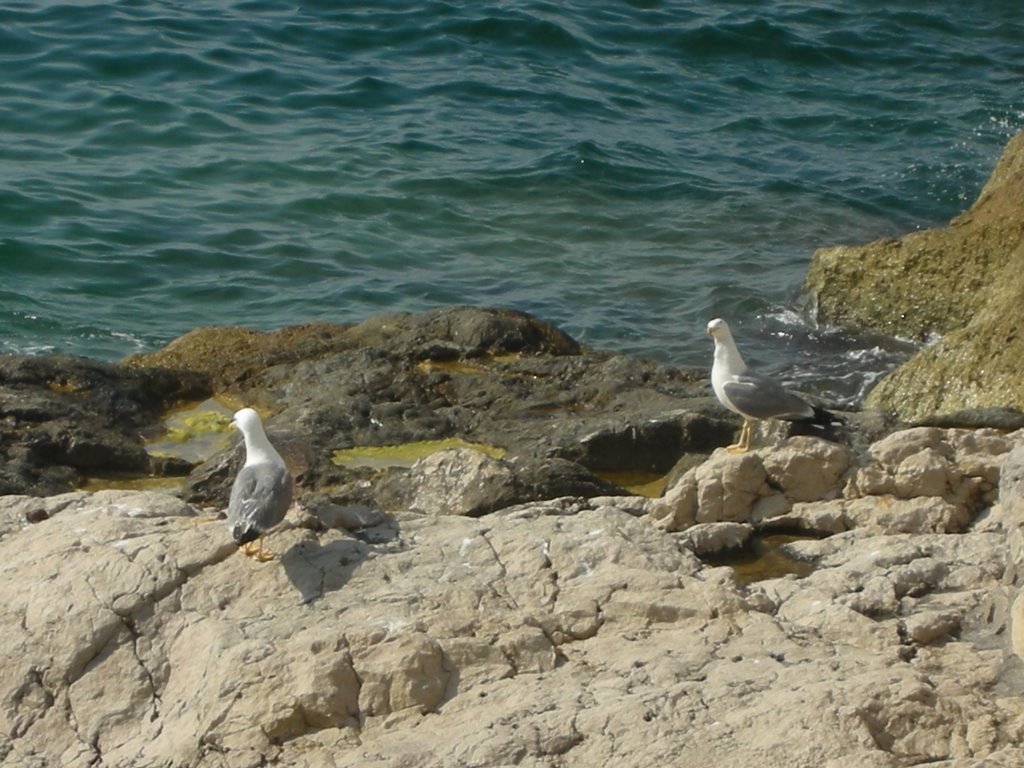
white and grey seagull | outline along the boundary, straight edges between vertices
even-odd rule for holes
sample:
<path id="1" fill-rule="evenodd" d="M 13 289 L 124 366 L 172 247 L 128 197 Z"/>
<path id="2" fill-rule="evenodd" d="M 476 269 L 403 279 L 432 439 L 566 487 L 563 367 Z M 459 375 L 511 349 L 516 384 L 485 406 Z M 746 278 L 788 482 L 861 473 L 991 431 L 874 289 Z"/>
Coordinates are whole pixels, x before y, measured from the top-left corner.
<path id="1" fill-rule="evenodd" d="M 246 459 L 232 486 L 227 516 L 227 522 L 234 540 L 246 554 L 262 562 L 273 559 L 273 555 L 263 550 L 263 535 L 283 520 L 293 498 L 294 481 L 281 456 L 269 441 L 257 412 L 251 408 L 243 408 L 235 413 L 232 424 L 241 431 L 245 442 Z M 258 542 L 258 547 L 253 551 L 252 542 Z"/>
<path id="2" fill-rule="evenodd" d="M 708 322 L 707 331 L 715 343 L 711 380 L 715 395 L 722 405 L 744 417 L 744 422 L 738 443 L 727 447 L 729 451 L 740 452 L 749 450 L 753 421 L 770 418 L 796 422 L 814 423 L 826 426 L 843 420 L 834 414 L 789 392 L 774 380 L 753 371 L 744 363 L 727 324 L 724 320 L 717 318 Z"/>

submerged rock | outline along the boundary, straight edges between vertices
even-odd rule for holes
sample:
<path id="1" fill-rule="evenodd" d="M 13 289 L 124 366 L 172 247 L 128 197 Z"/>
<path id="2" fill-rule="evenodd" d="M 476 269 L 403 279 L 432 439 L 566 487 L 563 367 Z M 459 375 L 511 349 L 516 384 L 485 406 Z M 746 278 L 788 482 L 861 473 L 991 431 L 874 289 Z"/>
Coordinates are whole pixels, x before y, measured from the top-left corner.
<path id="1" fill-rule="evenodd" d="M 1024 305 L 1024 207 L 1024 133 L 1009 141 L 991 176 L 974 204 L 943 229 L 915 232 L 896 240 L 887 238 L 861 247 L 840 246 L 815 252 L 805 284 L 819 322 L 891 334 L 923 341 L 942 336 L 884 379 L 870 392 L 865 405 L 891 411 L 907 422 L 930 420 L 936 415 L 989 407 L 1007 407 L 1024 411 L 1024 383 L 1018 362 L 1024 358 L 1024 337 L 1019 333 L 1020 307 Z"/>

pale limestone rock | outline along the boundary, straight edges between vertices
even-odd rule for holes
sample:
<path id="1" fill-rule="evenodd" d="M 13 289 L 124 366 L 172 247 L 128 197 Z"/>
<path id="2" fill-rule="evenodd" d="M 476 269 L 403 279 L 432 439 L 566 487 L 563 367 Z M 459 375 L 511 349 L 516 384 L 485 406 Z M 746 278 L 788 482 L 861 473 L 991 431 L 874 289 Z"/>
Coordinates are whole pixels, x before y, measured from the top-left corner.
<path id="1" fill-rule="evenodd" d="M 773 446 L 737 455 L 721 451 L 687 472 L 658 499 L 648 500 L 642 508 L 654 525 L 667 532 L 681 531 L 696 523 L 739 522 L 775 529 L 795 528 L 831 534 L 857 527 L 889 532 L 961 531 L 978 512 L 995 502 L 999 472 L 1014 438 L 990 429 L 976 431 L 922 427 L 897 432 L 876 442 L 863 456 L 854 459 L 848 449 L 817 438 L 801 437 L 787 439 Z"/>
<path id="2" fill-rule="evenodd" d="M 958 476 L 954 476 L 954 472 L 948 460 L 935 448 L 926 448 L 905 458 L 896 466 L 893 474 L 896 494 L 900 497 L 906 499 L 922 496 L 943 496 L 950 492 L 951 487 L 955 487 Z"/>
<path id="3" fill-rule="evenodd" d="M 1007 535 L 1011 564 L 1007 571 L 1006 582 L 1011 585 L 1015 593 L 1011 609 L 1011 644 L 1018 657 L 1024 658 L 1024 592 L 1021 588 L 1024 583 L 1024 438 L 1017 432 L 1015 445 L 1006 457 L 1001 472 L 999 487 L 999 501 L 1002 512 L 1004 524 L 1007 528 Z"/>
<path id="4" fill-rule="evenodd" d="M 767 475 L 758 452 L 749 452 L 737 454 L 719 451 L 695 470 L 698 504 L 696 522 L 749 522 L 752 507 L 759 498 L 769 492 L 766 482 Z"/>
<path id="5" fill-rule="evenodd" d="M 919 613 L 906 619 L 903 623 L 903 632 L 908 639 L 919 645 L 928 645 L 957 631 L 961 627 L 962 616 L 954 611 L 928 611 Z"/>
<path id="6" fill-rule="evenodd" d="M 1018 438 L 1012 449 L 1006 457 L 999 483 L 999 498 L 1009 525 L 1019 527 L 1024 526 L 1024 435 L 1019 434 Z"/>
<path id="7" fill-rule="evenodd" d="M 663 496 L 649 501 L 647 507 L 649 516 L 656 525 L 666 532 L 674 532 L 683 530 L 696 522 L 698 502 L 697 469 L 693 468 L 685 473 L 679 481 L 667 489 Z"/>
<path id="8" fill-rule="evenodd" d="M 857 467 L 848 480 L 844 488 L 843 494 L 844 498 L 856 498 L 864 496 L 878 496 L 895 494 L 895 481 L 891 474 L 880 465 L 876 463 L 869 463 L 863 466 Z"/>
<path id="9" fill-rule="evenodd" d="M 791 512 L 773 521 L 776 526 L 786 525 L 811 531 L 835 533 L 855 528 L 867 531 L 896 534 L 901 533 L 955 532 L 963 529 L 971 518 L 963 508 L 938 497 L 922 497 L 910 499 L 901 499 L 889 496 L 881 496 L 796 504 Z"/>
<path id="10" fill-rule="evenodd" d="M 175 766 L 237 768 L 261 765 L 431 768 L 458 765 L 583 768 L 615 761 L 639 768 L 694 764 L 775 766 L 963 764 L 1024 759 L 1024 705 L 1017 695 L 1000 647 L 1010 612 L 1006 533 L 870 535 L 865 528 L 785 546 L 817 565 L 813 573 L 736 587 L 728 567 L 706 568 L 681 542 L 635 514 L 639 501 L 562 499 L 512 508 L 478 518 L 398 513 L 357 537 L 343 530 L 286 527 L 269 538 L 279 560 L 258 564 L 238 553 L 222 523 L 211 524 L 172 501 L 159 517 L 131 512 L 160 502 L 135 493 L 112 497 L 82 497 L 46 521 L 17 528 L 0 540 L 0 569 L 9 588 L 0 608 L 0 731 L 0 757 L 7 766 Z M 823 504 L 879 504 L 880 499 L 835 500 Z M 26 501 L 0 499 L 0 513 Z"/>
<path id="11" fill-rule="evenodd" d="M 816 501 L 837 496 L 841 488 L 841 479 L 851 465 L 850 451 L 846 447 L 817 438 L 807 437 L 795 437 L 760 452 L 763 464 L 769 479 L 792 502 Z"/>
<path id="12" fill-rule="evenodd" d="M 358 649 L 353 655 L 353 664 L 360 687 L 357 711 L 367 718 L 415 707 L 422 713 L 434 710 L 441 702 L 447 686 L 449 674 L 444 668 L 444 658 L 441 646 L 426 634 L 415 632 L 377 644 Z"/>
<path id="13" fill-rule="evenodd" d="M 876 442 L 870 447 L 869 454 L 879 463 L 890 470 L 895 467 L 906 458 L 921 451 L 929 449 L 936 450 L 942 445 L 946 430 L 934 427 L 917 427 L 896 432 Z"/>
<path id="14" fill-rule="evenodd" d="M 844 515 L 851 528 L 855 527 L 867 530 L 894 533 L 955 532 L 962 530 L 970 519 L 969 514 L 963 509 L 939 497 L 924 496 L 910 499 L 887 497 L 863 498 L 843 501 Z"/>
<path id="15" fill-rule="evenodd" d="M 1002 464 L 1018 439 L 1024 439 L 1024 434 L 1018 432 L 1016 437 L 993 429 L 968 430 L 962 429 L 952 429 L 947 431 L 947 441 L 954 451 L 955 463 L 964 476 L 978 478 L 985 482 L 991 489 L 998 486 Z"/>
<path id="16" fill-rule="evenodd" d="M 853 525 L 853 521 L 848 518 L 845 511 L 846 505 L 846 500 L 831 500 L 833 501 L 811 502 L 794 504 L 791 511 L 767 521 L 767 526 L 771 528 L 792 529 L 831 534 L 839 533 L 850 529 Z"/>
<path id="17" fill-rule="evenodd" d="M 494 510 L 496 500 L 503 498 L 514 483 L 514 473 L 507 463 L 477 450 L 465 448 L 450 448 L 433 454 L 416 462 L 411 468 L 406 481 L 412 490 L 404 505 L 409 509 L 433 515 L 476 515 Z"/>
<path id="18" fill-rule="evenodd" d="M 774 493 L 758 498 L 751 509 L 750 516 L 751 522 L 763 525 L 788 514 L 792 509 L 793 505 L 790 499 L 781 493 Z"/>
<path id="19" fill-rule="evenodd" d="M 704 557 L 742 548 L 748 541 L 753 532 L 753 527 L 747 524 L 724 523 L 705 523 L 693 525 L 680 535 L 680 542 L 697 555 Z"/>

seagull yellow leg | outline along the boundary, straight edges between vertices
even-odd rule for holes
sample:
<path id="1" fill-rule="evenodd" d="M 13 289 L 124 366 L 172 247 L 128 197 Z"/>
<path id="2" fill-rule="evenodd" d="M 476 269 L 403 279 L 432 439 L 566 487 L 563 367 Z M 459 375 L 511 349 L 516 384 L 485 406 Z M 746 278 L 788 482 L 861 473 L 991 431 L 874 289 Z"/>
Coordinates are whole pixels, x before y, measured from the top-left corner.
<path id="1" fill-rule="evenodd" d="M 749 450 L 752 432 L 751 424 L 751 420 L 745 419 L 741 430 L 739 439 L 737 443 L 726 447 L 726 451 L 733 453 L 738 453 L 745 452 Z"/>
<path id="2" fill-rule="evenodd" d="M 260 536 L 258 540 L 258 550 L 254 558 L 259 562 L 266 562 L 274 559 L 275 557 L 273 553 L 263 548 L 263 541 L 264 537 Z"/>
<path id="3" fill-rule="evenodd" d="M 745 419 L 744 424 L 744 431 L 741 437 L 741 443 L 742 447 L 741 450 L 745 452 L 745 451 L 749 450 L 752 436 L 752 420 Z"/>
<path id="4" fill-rule="evenodd" d="M 247 556 L 258 562 L 266 562 L 275 559 L 275 555 L 271 552 L 263 548 L 263 536 L 261 536 L 255 541 L 251 541 L 244 544 L 238 548 Z"/>

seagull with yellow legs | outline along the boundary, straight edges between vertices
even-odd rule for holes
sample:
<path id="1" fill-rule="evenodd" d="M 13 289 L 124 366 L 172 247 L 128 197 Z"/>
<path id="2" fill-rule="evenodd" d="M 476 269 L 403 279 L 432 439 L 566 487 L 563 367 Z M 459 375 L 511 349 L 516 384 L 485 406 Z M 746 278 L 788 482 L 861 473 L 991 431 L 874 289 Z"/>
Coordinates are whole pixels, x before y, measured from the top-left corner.
<path id="1" fill-rule="evenodd" d="M 261 562 L 273 559 L 273 555 L 263 549 L 263 538 L 266 532 L 282 521 L 292 501 L 294 486 L 294 480 L 284 461 L 267 436 L 257 412 L 251 408 L 243 408 L 235 413 L 232 424 L 241 431 L 245 443 L 246 459 L 232 486 L 227 516 L 227 522 L 234 540 L 247 555 Z"/>
<path id="2" fill-rule="evenodd" d="M 773 379 L 751 370 L 742 359 L 728 325 L 724 320 L 717 318 L 708 322 L 707 333 L 712 337 L 715 346 L 711 378 L 712 387 L 717 398 L 722 405 L 743 417 L 744 421 L 739 440 L 736 444 L 726 447 L 729 452 L 744 452 L 749 450 L 753 424 L 758 420 L 770 418 L 794 422 L 812 423 L 824 426 L 843 422 L 840 417 L 788 391 Z"/>

